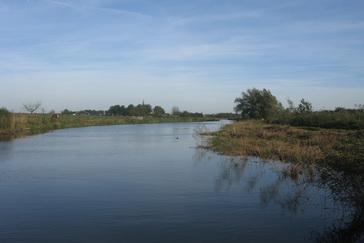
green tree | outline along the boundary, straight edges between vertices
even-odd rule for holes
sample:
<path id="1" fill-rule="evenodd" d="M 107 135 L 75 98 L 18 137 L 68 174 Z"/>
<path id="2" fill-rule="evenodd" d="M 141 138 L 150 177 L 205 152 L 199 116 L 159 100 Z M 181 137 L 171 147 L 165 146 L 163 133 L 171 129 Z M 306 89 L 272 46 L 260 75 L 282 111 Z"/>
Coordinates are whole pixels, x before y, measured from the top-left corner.
<path id="1" fill-rule="evenodd" d="M 203 113 L 200 113 L 196 112 L 194 113 L 190 113 L 188 114 L 192 117 L 203 117 Z"/>
<path id="2" fill-rule="evenodd" d="M 146 116 L 150 115 L 151 111 L 152 113 L 151 105 L 147 104 L 148 105 L 143 104 L 139 104 L 138 106 L 137 104 L 137 108 L 136 106 L 133 111 L 133 115 L 138 116 Z"/>
<path id="3" fill-rule="evenodd" d="M 126 114 L 130 116 L 130 115 L 133 116 L 135 115 L 134 112 L 135 114 L 134 109 L 135 111 L 135 106 L 131 104 L 126 108 Z"/>
<path id="4" fill-rule="evenodd" d="M 160 106 L 155 106 L 153 110 L 153 113 L 155 117 L 160 117 L 164 115 L 165 114 L 165 110 Z"/>
<path id="5" fill-rule="evenodd" d="M 152 106 L 149 104 L 143 104 L 142 107 L 143 105 L 144 114 L 146 115 L 150 115 L 152 112 Z"/>
<path id="6" fill-rule="evenodd" d="M 190 117 L 190 113 L 187 111 L 182 111 L 184 112 L 180 113 L 180 117 Z"/>
<path id="7" fill-rule="evenodd" d="M 63 115 L 68 115 L 72 113 L 67 109 L 64 110 L 60 113 Z"/>
<path id="8" fill-rule="evenodd" d="M 118 115 L 119 110 L 120 106 L 118 105 L 113 105 L 115 106 L 110 106 L 109 110 L 106 112 L 110 115 Z"/>
<path id="9" fill-rule="evenodd" d="M 272 117 L 277 114 L 281 110 L 283 110 L 283 107 L 281 103 L 277 101 L 276 97 L 272 95 L 270 91 L 265 89 L 261 90 L 255 88 L 251 89 L 248 89 L 247 92 L 242 92 L 242 97 L 237 97 L 234 102 L 237 104 L 233 109 L 237 112 L 241 112 L 242 117 L 243 119 L 250 118 L 254 118 L 267 119 Z"/>

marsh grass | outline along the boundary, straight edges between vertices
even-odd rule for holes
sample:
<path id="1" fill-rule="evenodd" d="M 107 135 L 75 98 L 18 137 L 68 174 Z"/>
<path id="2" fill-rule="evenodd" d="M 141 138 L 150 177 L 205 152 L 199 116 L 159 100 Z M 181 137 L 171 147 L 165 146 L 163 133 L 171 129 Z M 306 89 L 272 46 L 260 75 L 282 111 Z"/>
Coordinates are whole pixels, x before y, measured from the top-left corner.
<path id="1" fill-rule="evenodd" d="M 293 165 L 284 173 L 290 174 L 294 176 L 319 164 L 323 164 L 328 163 L 329 159 L 334 157 L 336 161 L 342 161 L 339 159 L 354 156 L 353 153 L 358 153 L 363 150 L 363 138 L 361 130 L 318 129 L 309 129 L 293 127 L 288 125 L 278 125 L 266 124 L 260 121 L 253 120 L 249 120 L 228 125 L 218 132 L 214 133 L 209 145 L 206 147 L 225 155 L 236 155 L 244 157 L 255 156 L 264 159 L 278 160 L 284 162 L 288 162 Z"/>

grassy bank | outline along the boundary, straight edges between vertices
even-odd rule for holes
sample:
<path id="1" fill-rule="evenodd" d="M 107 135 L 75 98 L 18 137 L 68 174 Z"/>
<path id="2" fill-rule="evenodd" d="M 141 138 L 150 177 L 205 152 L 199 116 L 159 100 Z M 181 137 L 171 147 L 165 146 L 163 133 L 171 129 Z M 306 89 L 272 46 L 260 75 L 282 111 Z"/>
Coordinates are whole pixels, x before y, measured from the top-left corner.
<path id="1" fill-rule="evenodd" d="M 48 114 L 32 114 L 9 113 L 10 114 L 3 115 L 0 121 L 0 135 L 8 135 L 26 131 L 45 130 L 59 129 L 76 127 L 97 126 L 110 125 L 133 124 L 156 123 L 179 122 L 185 122 L 204 121 L 204 118 L 178 118 L 168 117 L 164 118 L 146 117 L 140 118 L 134 117 L 112 116 L 84 116 L 62 115 L 57 119 L 52 118 L 52 116 Z"/>
<path id="2" fill-rule="evenodd" d="M 285 162 L 289 162 L 293 164 L 291 170 L 298 173 L 300 169 L 318 165 L 330 165 L 338 169 L 353 170 L 364 174 L 364 166 L 363 162 L 364 152 L 363 130 L 319 129 L 307 129 L 289 126 L 290 125 L 278 125 L 266 124 L 260 121 L 250 120 L 235 123 L 227 126 L 219 132 L 215 133 L 208 148 L 215 150 L 224 155 L 237 155 L 245 157 L 256 156 L 265 159 L 279 160 Z M 339 161 L 346 161 L 346 165 L 339 165 Z"/>

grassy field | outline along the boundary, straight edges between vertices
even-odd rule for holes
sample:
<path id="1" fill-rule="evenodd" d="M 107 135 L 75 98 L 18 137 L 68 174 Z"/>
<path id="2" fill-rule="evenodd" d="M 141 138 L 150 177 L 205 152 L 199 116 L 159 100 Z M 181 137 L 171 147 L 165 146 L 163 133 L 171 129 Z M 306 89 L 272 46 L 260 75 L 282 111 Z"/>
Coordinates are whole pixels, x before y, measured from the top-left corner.
<path id="1" fill-rule="evenodd" d="M 52 115 L 46 114 L 32 114 L 10 113 L 6 115 L 3 114 L 2 119 L 0 119 L 0 135 L 8 135 L 27 131 L 59 129 L 77 127 L 110 125 L 131 124 L 156 123 L 179 122 L 185 122 L 204 121 L 204 118 L 178 118 L 168 117 L 164 118 L 144 117 L 142 119 L 135 117 L 111 116 L 91 116 L 69 115 L 60 115 L 58 119 L 52 118 Z"/>

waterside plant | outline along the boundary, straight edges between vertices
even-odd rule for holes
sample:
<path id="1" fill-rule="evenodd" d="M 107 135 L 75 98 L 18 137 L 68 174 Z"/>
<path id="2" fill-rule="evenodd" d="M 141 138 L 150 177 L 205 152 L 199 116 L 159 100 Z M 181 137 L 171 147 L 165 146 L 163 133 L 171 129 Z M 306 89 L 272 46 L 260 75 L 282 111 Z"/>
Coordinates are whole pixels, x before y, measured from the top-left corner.
<path id="1" fill-rule="evenodd" d="M 231 124 L 226 126 L 221 130 L 213 134 L 211 141 L 207 148 L 217 151 L 222 154 L 227 155 L 236 155 L 244 157 L 254 156 L 266 159 L 277 160 L 292 163 L 294 167 L 304 166 L 325 165 L 328 160 L 332 161 L 334 156 L 336 161 L 343 159 L 353 161 L 357 161 L 363 154 L 364 149 L 363 130 L 318 129 L 294 127 L 289 125 L 266 124 L 261 121 L 255 120 L 248 120 Z M 364 165 L 359 161 L 357 166 L 355 166 L 355 170 L 364 170 Z"/>
<path id="2" fill-rule="evenodd" d="M 205 118 L 187 117 L 183 118 L 165 117 L 166 118 L 146 117 L 118 116 L 93 116 L 71 115 L 61 115 L 57 118 L 52 118 L 52 115 L 48 114 L 36 114 L 12 113 L 8 112 L 4 107 L 0 111 L 0 135 L 7 135 L 30 131 L 48 130 L 70 128 L 76 127 L 97 126 L 111 125 L 134 124 L 156 123 L 179 122 L 195 122 L 207 120 Z"/>

